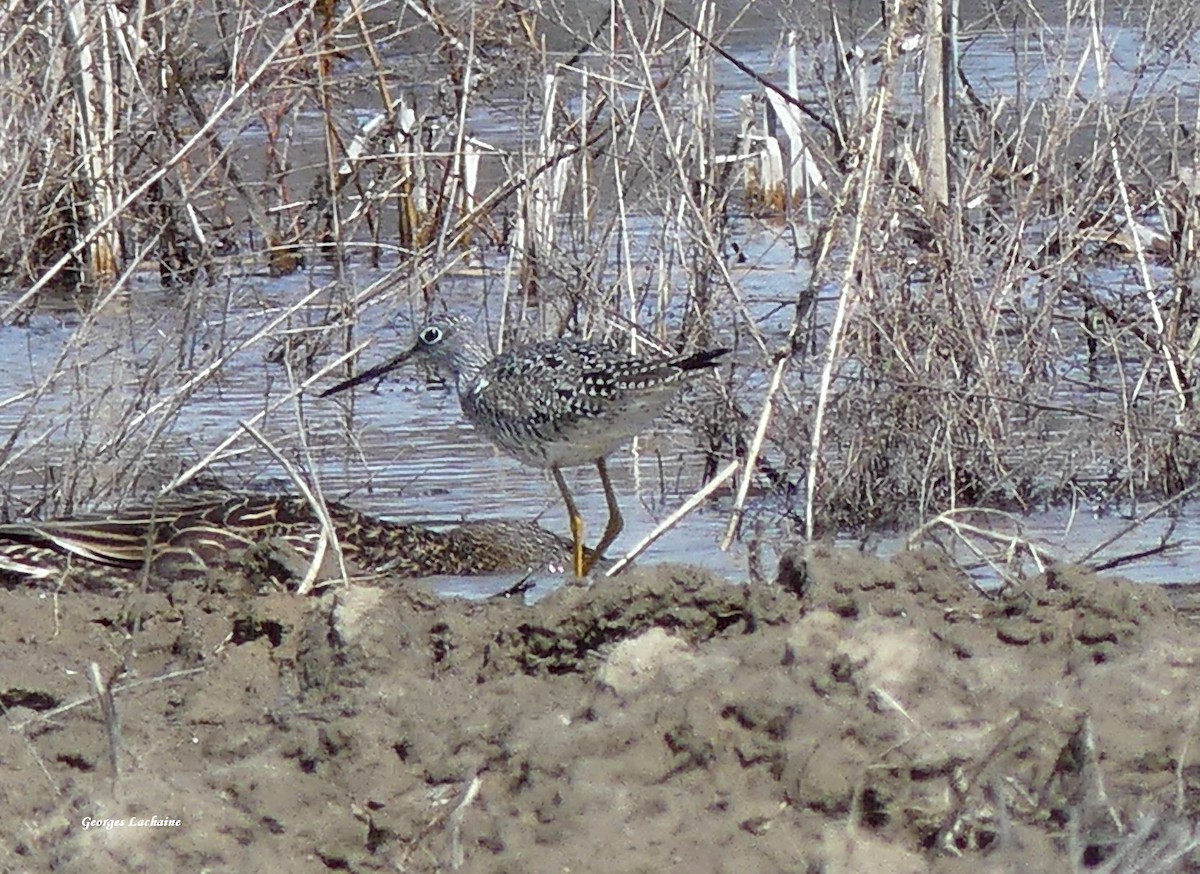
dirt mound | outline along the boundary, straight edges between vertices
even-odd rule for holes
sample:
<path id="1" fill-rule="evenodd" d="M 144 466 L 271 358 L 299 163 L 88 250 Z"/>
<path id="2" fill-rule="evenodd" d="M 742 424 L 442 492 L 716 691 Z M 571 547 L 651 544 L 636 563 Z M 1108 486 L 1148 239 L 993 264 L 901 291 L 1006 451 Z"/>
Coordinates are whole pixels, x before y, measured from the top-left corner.
<path id="1" fill-rule="evenodd" d="M 9 870 L 582 871 L 962 871 L 1067 870 L 1128 854 L 1135 859 L 1172 858 L 1162 870 L 1187 870 L 1200 773 L 1192 739 L 1200 711 L 1193 675 L 1200 653 L 1200 638 L 1158 591 L 1059 567 L 994 601 L 976 592 L 962 573 L 931 553 L 906 553 L 890 562 L 816 548 L 786 555 L 775 586 L 734 585 L 693 567 L 655 566 L 588 587 L 567 586 L 539 603 L 439 601 L 420 585 L 363 586 L 312 597 L 179 591 L 120 601 L 98 595 L 0 591 L 3 732 L 0 859 Z M 94 698 L 90 664 L 114 691 L 107 712 Z"/>

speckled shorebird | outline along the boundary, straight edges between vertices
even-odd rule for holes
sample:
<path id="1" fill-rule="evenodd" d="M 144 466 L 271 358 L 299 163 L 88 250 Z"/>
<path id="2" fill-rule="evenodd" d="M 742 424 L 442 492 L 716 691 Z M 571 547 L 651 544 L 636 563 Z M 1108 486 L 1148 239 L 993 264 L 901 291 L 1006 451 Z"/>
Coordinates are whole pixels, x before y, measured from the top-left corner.
<path id="1" fill-rule="evenodd" d="M 639 357 L 606 344 L 575 339 L 550 340 L 515 346 L 493 357 L 470 322 L 449 315 L 421 325 L 411 346 L 394 357 L 322 392 L 323 398 L 376 378 L 414 359 L 426 359 L 455 385 L 464 417 L 502 451 L 531 466 L 550 469 L 568 511 L 576 576 L 582 577 L 618 536 L 624 524 L 606 466 L 606 457 L 657 417 L 688 375 L 713 367 L 729 349 L 715 349 L 691 354 Z M 609 513 L 606 528 L 592 555 L 585 557 L 582 520 L 560 469 L 594 463 L 603 487 Z"/>

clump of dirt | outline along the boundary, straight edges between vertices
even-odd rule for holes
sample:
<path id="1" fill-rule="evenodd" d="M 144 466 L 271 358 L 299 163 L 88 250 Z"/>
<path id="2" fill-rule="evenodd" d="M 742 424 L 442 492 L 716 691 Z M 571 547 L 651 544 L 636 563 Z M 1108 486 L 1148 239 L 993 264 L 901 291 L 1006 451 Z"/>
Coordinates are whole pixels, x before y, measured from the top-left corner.
<path id="1" fill-rule="evenodd" d="M 182 587 L 121 600 L 81 592 L 59 597 L 28 589 L 0 590 L 0 698 L 8 728 L 0 742 L 6 777 L 0 784 L 0 862 L 12 870 L 579 871 L 965 871 L 1061 870 L 1098 865 L 1122 851 L 1140 859 L 1177 857 L 1173 871 L 1200 867 L 1189 850 L 1200 791 L 1200 766 L 1192 739 L 1200 714 L 1195 680 L 1200 638 L 1157 588 L 1108 580 L 1065 566 L 992 599 L 974 590 L 963 573 L 933 552 L 910 552 L 886 561 L 828 548 L 787 552 L 774 585 L 740 585 L 687 566 L 648 567 L 588 586 L 568 585 L 538 603 L 442 601 L 414 582 L 346 588 L 310 598 L 231 585 L 200 591 Z M 111 705 L 96 702 L 92 663 Z"/>

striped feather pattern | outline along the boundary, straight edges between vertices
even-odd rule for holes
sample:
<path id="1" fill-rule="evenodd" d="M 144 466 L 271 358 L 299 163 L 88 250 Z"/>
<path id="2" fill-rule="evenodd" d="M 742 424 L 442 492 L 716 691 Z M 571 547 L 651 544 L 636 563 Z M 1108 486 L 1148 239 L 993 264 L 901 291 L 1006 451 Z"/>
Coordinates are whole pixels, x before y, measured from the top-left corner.
<path id="1" fill-rule="evenodd" d="M 101 518 L 62 519 L 0 525 L 0 582 L 73 580 L 87 590 L 126 588 L 145 576 L 158 585 L 199 578 L 215 570 L 249 571 L 255 562 L 253 551 L 259 547 L 290 549 L 302 564 L 312 560 L 322 527 L 303 498 L 243 495 L 214 500 L 167 505 Z M 327 506 L 346 559 L 360 571 L 410 578 L 440 574 L 470 575 L 507 572 L 561 563 L 570 555 L 571 544 L 531 522 L 489 521 L 463 524 L 445 531 L 422 525 L 393 523 L 333 502 Z"/>

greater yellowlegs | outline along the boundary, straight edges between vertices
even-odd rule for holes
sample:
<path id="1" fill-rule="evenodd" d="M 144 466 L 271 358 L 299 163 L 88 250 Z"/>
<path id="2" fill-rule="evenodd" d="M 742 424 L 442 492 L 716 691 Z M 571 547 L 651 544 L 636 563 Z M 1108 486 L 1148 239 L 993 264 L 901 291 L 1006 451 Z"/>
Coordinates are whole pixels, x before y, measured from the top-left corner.
<path id="1" fill-rule="evenodd" d="M 322 392 L 324 398 L 382 375 L 414 359 L 424 358 L 454 383 L 464 417 L 500 449 L 524 463 L 550 470 L 568 511 L 576 576 L 582 577 L 618 536 L 624 524 L 606 466 L 606 457 L 656 419 L 688 374 L 714 367 L 728 349 L 715 349 L 691 354 L 639 357 L 602 343 L 571 339 L 543 341 L 513 347 L 493 357 L 469 321 L 443 316 L 419 327 L 413 344 L 398 355 Z M 585 561 L 582 520 L 560 469 L 594 463 L 604 490 L 609 516 L 603 536 Z"/>

